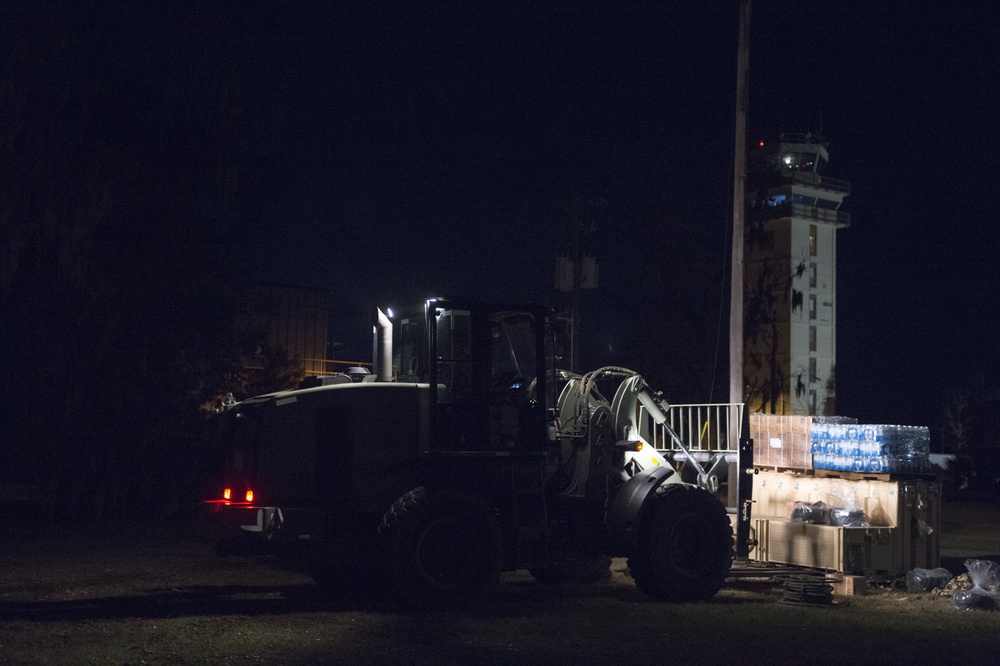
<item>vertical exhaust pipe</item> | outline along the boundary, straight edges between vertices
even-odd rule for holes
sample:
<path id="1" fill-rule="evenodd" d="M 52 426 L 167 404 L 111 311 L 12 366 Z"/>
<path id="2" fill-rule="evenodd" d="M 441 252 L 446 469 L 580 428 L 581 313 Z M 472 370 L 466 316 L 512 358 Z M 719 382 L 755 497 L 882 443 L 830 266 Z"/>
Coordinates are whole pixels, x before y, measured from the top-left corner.
<path id="1" fill-rule="evenodd" d="M 373 362 L 375 373 L 375 380 L 381 382 L 392 382 L 392 374 L 393 347 L 392 342 L 392 322 L 381 309 L 376 307 L 375 312 L 373 331 Z"/>

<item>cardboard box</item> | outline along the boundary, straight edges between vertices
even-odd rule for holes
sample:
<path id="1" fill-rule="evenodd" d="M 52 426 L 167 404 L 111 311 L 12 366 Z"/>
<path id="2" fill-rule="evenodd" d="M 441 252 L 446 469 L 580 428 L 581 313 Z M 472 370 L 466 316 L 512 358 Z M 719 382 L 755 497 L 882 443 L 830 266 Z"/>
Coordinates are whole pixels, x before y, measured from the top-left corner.
<path id="1" fill-rule="evenodd" d="M 833 582 L 832 586 L 834 595 L 853 596 L 865 593 L 867 589 L 867 579 L 865 576 L 845 575 L 841 579 Z"/>
<path id="2" fill-rule="evenodd" d="M 810 427 L 811 417 L 761 414 L 750 414 L 750 436 L 754 442 L 754 464 L 760 466 L 807 470 L 812 467 L 812 457 Z"/>

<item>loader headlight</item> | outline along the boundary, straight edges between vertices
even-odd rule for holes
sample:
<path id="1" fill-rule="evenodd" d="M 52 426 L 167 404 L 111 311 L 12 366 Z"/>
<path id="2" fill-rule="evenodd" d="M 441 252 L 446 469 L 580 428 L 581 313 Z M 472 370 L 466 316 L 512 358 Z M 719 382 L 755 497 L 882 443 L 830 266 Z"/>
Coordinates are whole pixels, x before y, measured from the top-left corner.
<path id="1" fill-rule="evenodd" d="M 642 450 L 644 446 L 644 441 L 640 440 L 621 440 L 616 442 L 615 446 L 629 451 L 635 451 L 637 452 Z"/>

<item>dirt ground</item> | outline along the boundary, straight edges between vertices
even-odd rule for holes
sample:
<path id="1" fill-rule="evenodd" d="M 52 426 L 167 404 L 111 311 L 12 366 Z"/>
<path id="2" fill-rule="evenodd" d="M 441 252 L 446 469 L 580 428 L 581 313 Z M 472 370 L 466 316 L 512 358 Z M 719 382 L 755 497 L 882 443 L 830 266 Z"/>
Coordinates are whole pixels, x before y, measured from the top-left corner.
<path id="1" fill-rule="evenodd" d="M 955 610 L 948 595 L 906 592 L 900 585 L 870 586 L 864 595 L 835 597 L 832 604 L 816 607 L 789 603 L 782 582 L 768 578 L 733 580 L 711 603 L 665 604 L 648 601 L 634 586 L 624 560 L 615 560 L 611 577 L 593 585 L 542 585 L 523 572 L 508 573 L 490 603 L 463 613 L 409 613 L 368 601 L 343 602 L 328 598 L 303 574 L 240 558 L 218 559 L 184 519 L 153 525 L 111 525 L 100 527 L 0 528 L 0 664 L 625 664 L 685 660 L 706 664 L 877 663 L 897 664 L 996 661 L 1000 612 Z M 943 563 L 959 573 L 966 557 L 1000 559 L 1000 508 L 991 503 L 945 502 L 942 532 Z"/>

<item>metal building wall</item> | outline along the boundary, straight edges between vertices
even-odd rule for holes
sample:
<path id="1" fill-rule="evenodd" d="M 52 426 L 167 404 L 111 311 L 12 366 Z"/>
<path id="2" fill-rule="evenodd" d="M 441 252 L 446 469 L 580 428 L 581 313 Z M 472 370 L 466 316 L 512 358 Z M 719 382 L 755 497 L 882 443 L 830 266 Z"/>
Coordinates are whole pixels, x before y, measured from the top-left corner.
<path id="1" fill-rule="evenodd" d="M 251 307 L 254 324 L 266 333 L 266 343 L 271 346 L 280 346 L 291 356 L 302 362 L 307 376 L 326 373 L 328 326 L 330 306 L 328 293 L 322 290 L 310 288 L 268 283 L 254 283 L 251 287 L 252 294 Z"/>

